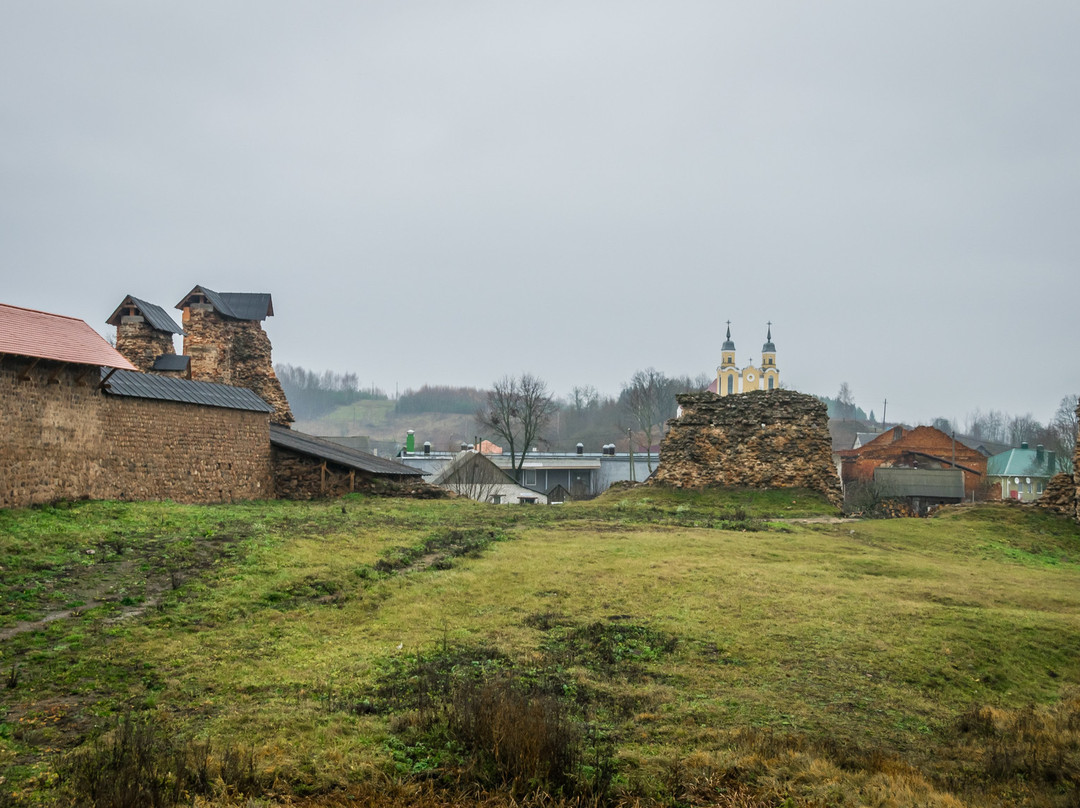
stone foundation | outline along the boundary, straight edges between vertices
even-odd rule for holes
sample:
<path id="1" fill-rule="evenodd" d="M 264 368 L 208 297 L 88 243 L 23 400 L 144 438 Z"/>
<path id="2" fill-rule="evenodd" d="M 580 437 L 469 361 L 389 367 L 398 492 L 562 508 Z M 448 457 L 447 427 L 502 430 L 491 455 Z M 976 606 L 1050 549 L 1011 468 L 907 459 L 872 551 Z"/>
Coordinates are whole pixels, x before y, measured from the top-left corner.
<path id="1" fill-rule="evenodd" d="M 1073 518 L 1077 518 L 1077 491 L 1076 482 L 1073 475 L 1062 473 L 1052 477 L 1043 492 L 1034 504 L 1038 507 L 1055 513 Z"/>
<path id="2" fill-rule="evenodd" d="M 842 504 L 841 484 L 832 458 L 826 406 L 815 397 L 787 390 L 772 390 L 721 397 L 709 392 L 677 395 L 682 415 L 668 422 L 669 430 L 661 444 L 659 466 L 649 483 L 699 489 L 714 486 L 764 488 L 803 488 L 819 492 L 839 508 Z"/>

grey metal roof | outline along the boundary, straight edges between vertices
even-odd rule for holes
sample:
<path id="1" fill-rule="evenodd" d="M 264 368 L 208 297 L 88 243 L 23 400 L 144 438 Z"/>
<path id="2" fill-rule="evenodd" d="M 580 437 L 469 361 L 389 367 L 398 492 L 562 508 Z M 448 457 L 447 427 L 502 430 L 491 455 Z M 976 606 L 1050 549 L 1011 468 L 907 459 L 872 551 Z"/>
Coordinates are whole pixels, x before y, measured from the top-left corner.
<path id="1" fill-rule="evenodd" d="M 181 309 L 185 301 L 193 294 L 200 292 L 206 296 L 217 311 L 226 316 L 240 320 L 255 320 L 260 321 L 273 314 L 272 298 L 269 293 L 218 292 L 203 286 L 195 286 L 176 307 Z"/>
<path id="2" fill-rule="evenodd" d="M 321 438 L 293 430 L 274 424 L 270 424 L 270 441 L 272 446 L 334 463 L 345 467 L 383 476 L 423 476 L 424 472 L 401 463 L 344 447 Z"/>
<path id="3" fill-rule="evenodd" d="M 118 325 L 120 321 L 120 311 L 129 301 L 140 311 L 147 323 L 157 330 L 169 333 L 184 334 L 182 329 L 163 308 L 128 294 L 106 322 L 111 325 Z"/>
<path id="4" fill-rule="evenodd" d="M 185 355 L 167 354 L 162 354 L 155 359 L 153 366 L 153 370 L 158 371 L 181 372 L 187 371 L 190 365 L 190 356 Z"/>
<path id="5" fill-rule="evenodd" d="M 874 473 L 874 480 L 883 487 L 882 496 L 951 498 L 963 500 L 965 494 L 963 472 L 958 469 L 917 469 L 878 467 Z"/>
<path id="6" fill-rule="evenodd" d="M 249 389 L 214 383 L 194 381 L 175 377 L 168 377 L 129 371 L 120 370 L 110 375 L 105 390 L 112 395 L 170 401 L 208 406 L 271 413 L 274 409 Z M 108 374 L 103 370 L 102 377 Z"/>

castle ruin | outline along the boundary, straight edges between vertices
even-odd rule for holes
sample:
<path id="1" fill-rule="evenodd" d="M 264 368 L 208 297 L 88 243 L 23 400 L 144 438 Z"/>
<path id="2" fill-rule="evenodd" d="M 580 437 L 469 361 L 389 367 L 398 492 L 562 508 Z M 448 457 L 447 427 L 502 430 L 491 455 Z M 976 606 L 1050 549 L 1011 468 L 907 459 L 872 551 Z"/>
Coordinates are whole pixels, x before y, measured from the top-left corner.
<path id="1" fill-rule="evenodd" d="M 813 396 L 775 388 L 722 397 L 710 392 L 677 395 L 681 414 L 668 422 L 669 430 L 661 444 L 659 466 L 649 483 L 699 489 L 715 486 L 758 488 L 803 488 L 822 493 L 839 508 L 843 500 L 840 480 L 832 457 L 826 405 Z"/>

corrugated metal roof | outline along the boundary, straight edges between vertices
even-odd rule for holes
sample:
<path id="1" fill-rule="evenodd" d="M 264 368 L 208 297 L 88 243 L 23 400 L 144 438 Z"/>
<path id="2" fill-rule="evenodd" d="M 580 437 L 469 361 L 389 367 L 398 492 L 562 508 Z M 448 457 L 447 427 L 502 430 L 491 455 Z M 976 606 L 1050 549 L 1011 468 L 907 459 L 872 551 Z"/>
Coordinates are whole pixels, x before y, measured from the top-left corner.
<path id="1" fill-rule="evenodd" d="M 187 371 L 190 365 L 191 357 L 186 355 L 166 354 L 162 354 L 155 359 L 153 366 L 153 370 L 157 371 L 178 372 L 183 372 Z"/>
<path id="2" fill-rule="evenodd" d="M 131 305 L 137 309 L 149 325 L 156 329 L 167 333 L 184 334 L 182 329 L 163 308 L 130 295 L 128 294 L 105 323 L 116 326 L 121 320 L 120 312 L 126 306 Z"/>
<path id="3" fill-rule="evenodd" d="M 214 383 L 194 381 L 181 378 L 161 376 L 137 372 L 117 371 L 109 377 L 105 391 L 112 395 L 170 401 L 208 406 L 271 413 L 274 409 L 249 389 Z"/>
<path id="4" fill-rule="evenodd" d="M 882 496 L 949 498 L 963 500 L 965 492 L 963 472 L 957 469 L 915 469 L 879 467 L 874 471 L 874 480 L 883 487 Z"/>
<path id="5" fill-rule="evenodd" d="M 203 286 L 195 286 L 175 307 L 182 310 L 185 303 L 192 295 L 201 293 L 206 296 L 216 310 L 223 315 L 240 320 L 255 320 L 260 321 L 273 314 L 272 298 L 269 293 L 218 292 Z"/>
<path id="6" fill-rule="evenodd" d="M 384 476 L 422 476 L 423 472 L 398 462 L 350 449 L 323 439 L 283 427 L 275 424 L 270 424 L 270 441 L 273 446 L 337 464 L 349 468 Z"/>
<path id="7" fill-rule="evenodd" d="M 0 353 L 86 365 L 92 365 L 135 370 L 134 366 L 85 322 L 76 318 L 8 305 L 0 303 Z"/>

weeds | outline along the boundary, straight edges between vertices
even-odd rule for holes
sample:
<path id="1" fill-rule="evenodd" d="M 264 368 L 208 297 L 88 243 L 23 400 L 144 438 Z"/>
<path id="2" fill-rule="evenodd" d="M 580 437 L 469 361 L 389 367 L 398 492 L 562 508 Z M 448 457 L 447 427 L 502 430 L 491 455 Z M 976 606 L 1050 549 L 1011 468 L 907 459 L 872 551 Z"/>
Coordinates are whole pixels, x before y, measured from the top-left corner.
<path id="1" fill-rule="evenodd" d="M 257 796 L 264 793 L 268 784 L 262 781 L 256 769 L 254 750 L 228 746 L 218 756 L 209 742 L 182 743 L 170 728 L 151 716 L 129 714 L 118 721 L 114 727 L 88 746 L 67 756 L 60 770 L 60 787 L 69 795 L 72 805 L 90 808 L 166 808 L 191 800 L 192 796 L 225 793 L 237 796 Z"/>

